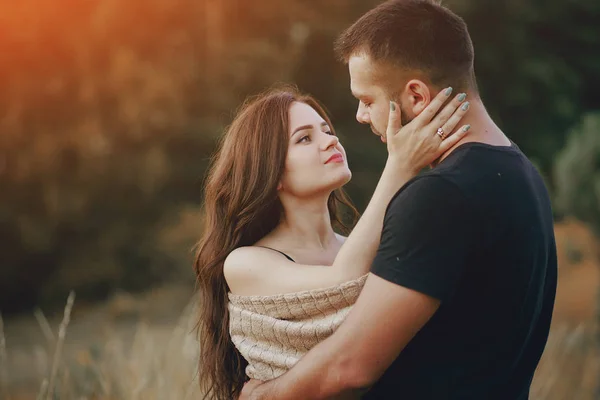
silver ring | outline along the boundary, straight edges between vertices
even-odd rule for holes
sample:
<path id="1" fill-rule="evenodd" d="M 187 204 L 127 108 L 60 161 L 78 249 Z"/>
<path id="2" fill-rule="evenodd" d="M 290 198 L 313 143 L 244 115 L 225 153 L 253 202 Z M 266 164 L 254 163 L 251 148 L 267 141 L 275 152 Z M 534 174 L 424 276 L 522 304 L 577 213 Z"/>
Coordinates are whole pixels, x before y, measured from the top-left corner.
<path id="1" fill-rule="evenodd" d="M 443 141 L 446 137 L 446 136 L 442 128 L 440 128 L 442 127 L 438 128 L 436 133 Z"/>

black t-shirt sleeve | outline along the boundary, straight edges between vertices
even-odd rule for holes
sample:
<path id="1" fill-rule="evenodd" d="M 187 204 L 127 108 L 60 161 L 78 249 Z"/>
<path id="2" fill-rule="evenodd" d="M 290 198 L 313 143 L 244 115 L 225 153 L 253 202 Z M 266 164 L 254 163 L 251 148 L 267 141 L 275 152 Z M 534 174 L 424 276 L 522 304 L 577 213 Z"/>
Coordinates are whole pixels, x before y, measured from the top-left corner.
<path id="1" fill-rule="evenodd" d="M 384 221 L 381 242 L 370 272 L 382 278 L 405 287 L 418 291 L 443 301 L 447 300 L 453 293 L 463 272 L 473 246 L 474 228 L 474 219 L 463 195 L 454 184 L 438 176 L 425 176 L 404 187 L 389 204 Z"/>

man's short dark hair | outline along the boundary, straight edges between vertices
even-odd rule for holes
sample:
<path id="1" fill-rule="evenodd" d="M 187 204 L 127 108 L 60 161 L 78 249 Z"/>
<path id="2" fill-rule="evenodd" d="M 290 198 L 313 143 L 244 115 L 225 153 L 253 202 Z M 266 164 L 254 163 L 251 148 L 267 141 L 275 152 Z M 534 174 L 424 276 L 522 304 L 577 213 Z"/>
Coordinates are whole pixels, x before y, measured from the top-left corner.
<path id="1" fill-rule="evenodd" d="M 335 44 L 335 51 L 340 60 L 346 63 L 352 55 L 367 55 L 375 62 L 383 62 L 403 69 L 421 71 L 430 79 L 431 83 L 439 87 L 452 86 L 456 89 L 477 91 L 473 68 L 474 56 L 473 46 L 466 24 L 461 18 L 445 7 L 432 0 L 389 0 L 370 10 L 339 36 Z"/>

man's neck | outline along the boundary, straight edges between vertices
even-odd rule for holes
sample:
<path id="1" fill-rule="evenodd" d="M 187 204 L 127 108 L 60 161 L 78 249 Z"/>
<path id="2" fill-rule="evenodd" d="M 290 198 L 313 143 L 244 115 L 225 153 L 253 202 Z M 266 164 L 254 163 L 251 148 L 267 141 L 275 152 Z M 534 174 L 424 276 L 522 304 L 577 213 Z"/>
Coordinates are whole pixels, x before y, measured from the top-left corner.
<path id="1" fill-rule="evenodd" d="M 474 142 L 483 143 L 495 146 L 510 146 L 511 142 L 496 124 L 489 115 L 482 102 L 478 99 L 470 100 L 470 109 L 460 122 L 455 131 L 461 129 L 465 125 L 470 125 L 470 129 L 466 136 L 451 148 L 438 159 L 437 164 L 453 152 L 456 148 L 465 143 Z"/>

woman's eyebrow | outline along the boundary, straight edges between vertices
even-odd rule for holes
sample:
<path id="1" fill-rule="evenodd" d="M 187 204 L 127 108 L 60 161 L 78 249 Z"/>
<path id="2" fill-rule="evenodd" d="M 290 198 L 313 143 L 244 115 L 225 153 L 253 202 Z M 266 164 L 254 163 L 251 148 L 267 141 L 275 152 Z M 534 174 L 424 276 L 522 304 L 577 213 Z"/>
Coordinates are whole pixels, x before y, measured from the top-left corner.
<path id="1" fill-rule="evenodd" d="M 304 130 L 308 129 L 312 129 L 314 128 L 313 125 L 309 124 L 308 125 L 304 125 L 296 128 L 292 133 L 292 136 L 298 132 Z"/>
<path id="2" fill-rule="evenodd" d="M 310 129 L 314 129 L 314 126 L 310 124 L 308 124 L 296 128 L 292 133 L 292 136 L 298 132 L 303 130 Z M 320 124 L 321 127 L 328 126 L 328 123 L 324 121 Z"/>

